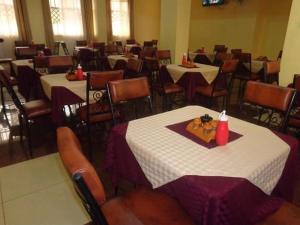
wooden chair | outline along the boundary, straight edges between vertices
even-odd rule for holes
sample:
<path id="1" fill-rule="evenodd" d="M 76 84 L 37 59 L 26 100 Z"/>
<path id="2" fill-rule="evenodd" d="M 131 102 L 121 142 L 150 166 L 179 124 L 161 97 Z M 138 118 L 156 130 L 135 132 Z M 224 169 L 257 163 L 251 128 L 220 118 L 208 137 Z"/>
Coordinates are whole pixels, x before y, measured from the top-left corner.
<path id="1" fill-rule="evenodd" d="M 94 56 L 93 51 L 90 50 L 92 49 L 86 48 L 81 48 L 78 53 L 78 59 L 77 57 L 78 62 L 82 67 L 84 71 L 91 71 L 96 69 L 96 60 Z"/>
<path id="2" fill-rule="evenodd" d="M 277 211 L 270 215 L 262 221 L 254 225 L 296 225 L 300 224 L 300 208 L 290 203 L 286 202 L 284 202 L 280 208 Z"/>
<path id="3" fill-rule="evenodd" d="M 144 41 L 143 47 L 145 48 L 146 47 L 153 47 L 153 41 Z"/>
<path id="4" fill-rule="evenodd" d="M 160 67 L 160 68 L 158 76 L 156 88 L 157 92 L 163 96 L 163 102 L 162 107 L 163 111 L 172 109 L 174 105 L 181 106 L 185 104 L 185 91 L 183 87 L 175 83 L 174 81 L 167 70 L 166 66 L 164 65 Z"/>
<path id="5" fill-rule="evenodd" d="M 244 108 L 244 103 L 252 104 L 251 105 L 256 107 L 257 115 L 258 113 L 258 118 L 256 122 L 261 125 L 263 121 L 265 126 L 270 127 L 272 122 L 276 122 L 279 124 L 277 128 L 281 131 L 285 131 L 287 126 L 288 119 L 296 93 L 295 89 L 277 86 L 275 85 L 252 81 L 247 81 L 246 87 L 243 99 L 243 103 L 240 108 Z M 277 117 L 273 117 L 275 112 L 278 112 L 281 116 L 282 120 L 281 118 L 279 122 Z M 265 112 L 267 118 L 261 122 L 262 116 Z"/>
<path id="6" fill-rule="evenodd" d="M 124 50 L 123 44 L 122 41 L 117 41 L 114 43 L 116 43 L 118 54 L 123 54 Z"/>
<path id="7" fill-rule="evenodd" d="M 28 41 L 16 40 L 18 41 L 13 42 L 15 43 L 15 47 L 29 47 L 30 44 L 32 44 Z"/>
<path id="8" fill-rule="evenodd" d="M 264 63 L 264 82 L 269 83 L 271 83 L 276 82 L 278 85 L 279 81 L 280 63 L 279 61 L 268 61 Z"/>
<path id="9" fill-rule="evenodd" d="M 295 89 L 296 91 L 296 93 L 294 103 L 292 107 L 291 112 L 288 119 L 288 127 L 290 127 L 298 129 L 300 128 L 300 109 L 299 111 L 300 103 L 300 74 L 295 74 L 293 79 L 293 83 L 291 87 Z M 289 86 L 290 88 L 290 85 Z"/>
<path id="10" fill-rule="evenodd" d="M 215 58 L 212 64 L 213 65 L 219 67 L 223 65 L 221 64 L 223 64 L 225 60 L 232 59 L 233 57 L 233 55 L 232 54 L 228 54 L 225 52 L 217 52 L 215 56 Z"/>
<path id="11" fill-rule="evenodd" d="M 256 81 L 261 79 L 258 73 L 252 73 L 252 57 L 251 53 L 237 53 L 233 55 L 234 60 L 235 59 L 237 59 L 239 60 L 239 64 L 236 72 L 233 78 L 239 80 L 239 88 L 238 93 L 239 99 L 242 99 L 242 95 L 244 92 L 245 86 L 247 82 L 247 81 L 251 80 Z"/>
<path id="12" fill-rule="evenodd" d="M 232 55 L 242 53 L 242 49 L 231 49 L 231 53 L 234 54 Z"/>
<path id="13" fill-rule="evenodd" d="M 143 64 L 143 60 L 139 59 L 131 58 L 129 58 L 127 63 L 124 75 L 127 78 L 132 78 L 137 77 L 141 75 L 140 72 L 141 74 Z"/>
<path id="14" fill-rule="evenodd" d="M 142 50 L 142 48 L 138 46 L 134 46 L 132 47 L 131 47 L 129 52 L 135 55 L 140 55 L 140 53 Z"/>
<path id="15" fill-rule="evenodd" d="M 213 99 L 219 98 L 222 97 L 223 99 L 223 104 L 222 108 L 228 108 L 229 102 L 228 97 L 230 92 L 231 78 L 235 72 L 238 64 L 238 60 L 234 60 L 233 59 L 229 60 L 225 60 L 220 68 L 217 76 L 214 81 L 210 85 L 206 86 L 200 86 L 195 89 L 195 93 L 201 96 L 202 96 L 206 97 L 210 99 L 210 107 L 211 107 L 213 103 Z"/>
<path id="16" fill-rule="evenodd" d="M 53 48 L 52 55 L 59 55 L 60 44 L 61 43 L 57 41 L 55 42 L 54 43 Z"/>
<path id="17" fill-rule="evenodd" d="M 32 59 L 37 55 L 37 51 L 36 48 L 28 47 L 24 47 L 26 48 L 16 48 L 15 51 L 16 58 L 17 60 L 24 59 Z"/>
<path id="18" fill-rule="evenodd" d="M 105 51 L 106 55 L 114 55 L 118 54 L 118 47 L 116 45 L 112 44 L 108 44 L 105 48 Z"/>
<path id="19" fill-rule="evenodd" d="M 0 74 L 1 83 L 7 88 L 8 92 L 19 111 L 19 115 L 20 137 L 22 142 L 23 140 L 23 123 L 25 123 L 26 134 L 27 138 L 29 152 L 30 156 L 33 156 L 32 148 L 31 133 L 31 125 L 30 123 L 42 117 L 49 116 L 50 116 L 51 112 L 51 105 L 48 101 L 43 99 L 37 100 L 29 101 L 24 104 L 21 103 L 11 84 L 11 83 L 7 76 L 3 75 L 5 74 L 3 73 Z"/>
<path id="20" fill-rule="evenodd" d="M 70 55 L 69 51 L 65 42 L 63 41 L 61 42 L 60 42 L 64 52 L 66 56 Z"/>
<path id="21" fill-rule="evenodd" d="M 30 44 L 30 47 L 33 48 L 34 48 L 38 51 L 43 51 L 45 49 L 46 45 L 44 44 Z"/>
<path id="22" fill-rule="evenodd" d="M 35 56 L 33 60 L 33 62 L 34 70 L 39 73 L 48 73 L 48 69 L 47 71 L 48 65 L 48 57 L 42 56 Z"/>
<path id="23" fill-rule="evenodd" d="M 88 46 L 87 40 L 77 40 L 76 43 L 76 47 L 84 47 Z"/>
<path id="24" fill-rule="evenodd" d="M 140 53 L 139 58 L 143 60 L 146 58 L 144 57 L 154 57 L 155 55 L 156 49 L 152 47 L 144 47 L 142 51 L 140 51 Z"/>
<path id="25" fill-rule="evenodd" d="M 109 102 L 108 97 L 106 90 L 106 85 L 108 81 L 121 80 L 123 79 L 123 71 L 107 71 L 103 72 L 95 72 L 87 73 L 86 98 L 86 105 L 81 107 L 77 110 L 77 114 L 78 114 L 81 121 L 86 124 L 87 128 L 88 145 L 89 151 L 89 156 L 92 160 L 92 154 L 91 131 L 91 127 L 93 124 L 100 123 L 112 120 L 112 116 Z M 91 101 L 90 96 L 93 96 L 93 104 Z"/>
<path id="26" fill-rule="evenodd" d="M 194 62 L 197 63 L 209 65 L 212 65 L 212 63 L 205 54 L 197 54 L 194 59 Z"/>
<path id="27" fill-rule="evenodd" d="M 170 50 L 157 50 L 156 53 L 156 57 L 158 60 L 160 64 L 160 65 L 164 65 L 171 64 L 172 62 L 171 58 L 171 54 Z"/>
<path id="28" fill-rule="evenodd" d="M 215 45 L 213 51 L 213 52 L 217 52 L 215 53 L 220 52 L 225 52 L 226 53 L 228 49 L 228 47 L 227 49 L 225 45 Z"/>
<path id="29" fill-rule="evenodd" d="M 155 48 L 159 47 L 158 46 L 158 40 L 152 40 L 153 46 Z"/>
<path id="30" fill-rule="evenodd" d="M 176 200 L 160 192 L 143 187 L 139 187 L 119 197 L 116 197 L 110 200 L 106 200 L 106 195 L 103 185 L 94 168 L 90 162 L 83 155 L 79 141 L 73 132 L 68 127 L 62 127 L 57 129 L 57 141 L 59 153 L 63 163 L 67 171 L 72 178 L 75 185 L 76 191 L 81 199 L 84 206 L 95 225 L 147 225 L 151 224 L 160 225 L 190 225 L 194 224 L 190 218 Z"/>
<path id="31" fill-rule="evenodd" d="M 5 101 L 4 88 L 6 88 L 6 81 L 3 81 L 4 77 L 3 79 L 0 79 L 0 94 L 2 107 L 2 111 L 4 115 L 6 121 L 10 128 L 10 125 L 7 114 L 7 110 Z M 18 83 L 16 78 L 12 76 L 11 76 L 4 70 L 0 70 L 0 76 L 6 76 L 6 80 L 8 81 L 10 86 L 16 86 Z"/>
<path id="32" fill-rule="evenodd" d="M 113 118 L 115 124 L 117 123 L 117 119 L 119 110 L 116 108 L 126 102 L 130 102 L 134 103 L 134 106 L 135 118 L 137 118 L 137 104 L 138 100 L 145 99 L 149 102 L 148 103 L 150 110 L 151 115 L 153 111 L 152 108 L 152 104 L 150 90 L 147 77 L 139 77 L 141 78 L 125 79 L 126 80 L 112 81 L 108 82 L 107 87 Z"/>
<path id="33" fill-rule="evenodd" d="M 128 39 L 127 41 L 126 39 L 126 44 L 131 45 L 136 44 L 136 40 L 134 39 Z"/>
<path id="34" fill-rule="evenodd" d="M 52 74 L 57 73 L 65 73 L 69 70 L 72 70 L 73 68 L 73 61 L 72 56 L 51 56 L 49 57 L 48 58 L 48 73 Z"/>

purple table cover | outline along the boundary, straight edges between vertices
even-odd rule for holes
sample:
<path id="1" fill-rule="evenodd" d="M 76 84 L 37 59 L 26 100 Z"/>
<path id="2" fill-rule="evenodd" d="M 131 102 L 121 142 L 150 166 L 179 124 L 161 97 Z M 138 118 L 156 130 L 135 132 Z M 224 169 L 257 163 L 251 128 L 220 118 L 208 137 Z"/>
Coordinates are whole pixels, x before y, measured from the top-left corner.
<path id="1" fill-rule="evenodd" d="M 177 199 L 187 212 L 194 220 L 198 225 L 248 225 L 256 223 L 279 208 L 284 200 L 281 199 L 292 200 L 296 174 L 296 165 L 298 145 L 298 141 L 294 138 L 280 133 L 273 132 L 290 145 L 291 150 L 281 177 L 271 196 L 267 195 L 254 185 L 247 180 L 242 178 L 222 177 L 190 176 L 185 176 L 162 186 L 157 189 Z M 113 184 L 117 185 L 120 180 L 125 179 L 130 181 L 138 185 L 152 186 L 145 176 L 142 170 L 127 144 L 125 137 L 127 129 L 127 124 L 120 124 L 113 128 L 108 139 L 106 157 L 104 163 L 104 168 L 110 173 Z"/>
<path id="2" fill-rule="evenodd" d="M 185 89 L 185 96 L 188 102 L 191 103 L 195 95 L 195 88 L 199 86 L 205 86 L 209 85 L 201 73 L 195 72 L 187 72 L 182 75 L 182 77 L 176 83 Z M 170 75 L 165 66 L 164 65 L 161 69 L 161 76 L 163 76 L 162 81 L 164 83 L 168 83 L 173 82 L 173 80 Z"/>
<path id="3" fill-rule="evenodd" d="M 58 126 L 63 124 L 64 120 L 63 108 L 65 105 L 69 105 L 76 104 L 84 102 L 80 97 L 72 92 L 66 88 L 62 86 L 53 86 L 51 90 L 52 111 L 52 119 L 54 123 Z"/>

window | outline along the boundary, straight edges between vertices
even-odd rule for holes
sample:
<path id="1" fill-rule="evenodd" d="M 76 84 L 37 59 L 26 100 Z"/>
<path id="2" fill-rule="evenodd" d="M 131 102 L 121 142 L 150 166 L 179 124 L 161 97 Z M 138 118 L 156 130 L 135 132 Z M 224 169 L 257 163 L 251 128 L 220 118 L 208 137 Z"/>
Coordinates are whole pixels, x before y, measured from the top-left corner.
<path id="1" fill-rule="evenodd" d="M 110 8 L 111 6 L 111 17 L 112 35 L 113 37 L 122 38 L 129 38 L 130 36 L 130 19 L 129 4 L 128 0 L 111 0 L 110 3 L 111 3 Z"/>
<path id="2" fill-rule="evenodd" d="M 53 30 L 54 35 L 71 36 L 83 36 L 83 27 L 81 9 L 80 0 L 49 0 L 50 6 L 51 17 Z"/>
<path id="3" fill-rule="evenodd" d="M 0 29 L 0 36 L 9 37 L 17 37 L 18 35 L 18 29 L 17 25 L 15 12 L 14 7 L 13 0 L 0 0 Z"/>

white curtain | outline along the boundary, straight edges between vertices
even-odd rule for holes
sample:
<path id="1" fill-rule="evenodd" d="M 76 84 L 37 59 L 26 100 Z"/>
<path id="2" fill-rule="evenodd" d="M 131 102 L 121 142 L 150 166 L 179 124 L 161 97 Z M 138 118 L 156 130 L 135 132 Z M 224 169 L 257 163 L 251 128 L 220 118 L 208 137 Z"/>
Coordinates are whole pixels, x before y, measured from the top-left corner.
<path id="1" fill-rule="evenodd" d="M 75 36 L 79 37 L 83 36 L 83 26 L 80 0 L 49 0 L 52 20 L 53 32 L 55 36 Z"/>
<path id="2" fill-rule="evenodd" d="M 15 12 L 14 7 L 13 0 L 0 0 L 0 37 L 14 37 L 14 38 L 18 37 L 18 29 L 17 25 Z"/>
<path id="3" fill-rule="evenodd" d="M 130 37 L 130 16 L 129 5 L 128 0 L 111 0 L 111 6 L 110 4 L 111 10 L 111 14 L 112 34 L 113 38 L 121 39 L 125 39 Z"/>

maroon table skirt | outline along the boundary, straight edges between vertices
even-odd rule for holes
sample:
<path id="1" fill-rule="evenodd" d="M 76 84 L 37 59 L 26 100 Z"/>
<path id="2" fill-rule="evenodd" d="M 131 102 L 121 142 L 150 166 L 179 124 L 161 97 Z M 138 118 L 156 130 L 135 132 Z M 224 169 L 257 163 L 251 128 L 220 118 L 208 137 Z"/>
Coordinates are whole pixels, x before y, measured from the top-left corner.
<path id="1" fill-rule="evenodd" d="M 55 125 L 59 126 L 63 124 L 64 120 L 64 116 L 63 109 L 65 105 L 71 105 L 80 103 L 85 102 L 80 97 L 72 92 L 66 88 L 62 86 L 53 86 L 51 90 L 52 113 L 52 119 Z"/>
<path id="2" fill-rule="evenodd" d="M 205 86 L 209 85 L 201 73 L 197 72 L 187 72 L 182 75 L 182 77 L 176 83 L 185 89 L 185 93 L 186 99 L 188 103 L 191 103 L 195 95 L 195 88 L 199 86 Z M 171 76 L 167 70 L 167 69 L 165 66 L 161 68 L 161 73 L 163 77 L 162 80 L 163 83 L 173 82 Z"/>
<path id="3" fill-rule="evenodd" d="M 157 189 L 177 199 L 198 225 L 242 225 L 253 224 L 275 211 L 281 206 L 283 199 L 290 200 L 292 199 L 296 175 L 296 164 L 298 145 L 298 141 L 292 137 L 278 133 L 275 133 L 283 140 L 290 145 L 291 149 L 285 168 L 281 177 L 271 196 L 267 195 L 254 185 L 247 180 L 242 178 L 220 177 L 192 176 L 185 176 L 162 186 Z M 127 124 L 122 124 L 114 127 L 111 132 L 108 140 L 107 147 L 106 158 L 104 164 L 105 170 L 109 172 L 114 185 L 117 185 L 120 180 L 125 179 L 139 185 L 144 185 L 152 187 L 150 183 L 145 176 L 142 170 L 127 144 L 125 137 L 127 128 Z"/>

